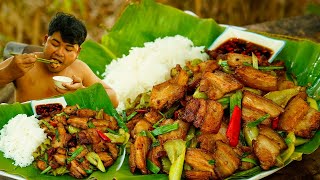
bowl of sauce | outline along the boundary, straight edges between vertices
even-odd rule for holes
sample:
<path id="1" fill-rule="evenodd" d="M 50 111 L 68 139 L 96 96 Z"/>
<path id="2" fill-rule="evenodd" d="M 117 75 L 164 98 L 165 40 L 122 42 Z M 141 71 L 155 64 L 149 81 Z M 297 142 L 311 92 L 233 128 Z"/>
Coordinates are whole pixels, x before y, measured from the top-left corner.
<path id="1" fill-rule="evenodd" d="M 285 41 L 275 39 L 271 38 L 255 33 L 230 27 L 227 27 L 225 31 L 217 38 L 209 48 L 210 53 L 214 58 L 220 54 L 235 53 L 247 55 L 252 56 L 252 52 L 257 58 L 267 62 L 271 63 L 275 58 L 281 51 L 285 45 Z"/>

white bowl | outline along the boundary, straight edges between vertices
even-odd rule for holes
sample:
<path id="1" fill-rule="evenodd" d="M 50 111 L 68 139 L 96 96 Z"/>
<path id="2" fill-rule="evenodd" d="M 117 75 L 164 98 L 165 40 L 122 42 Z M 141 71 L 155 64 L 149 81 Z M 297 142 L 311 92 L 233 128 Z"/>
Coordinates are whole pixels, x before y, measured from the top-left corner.
<path id="1" fill-rule="evenodd" d="M 70 78 L 65 76 L 55 76 L 53 77 L 54 83 L 57 87 L 63 89 L 67 89 L 61 84 L 65 83 L 66 84 L 70 84 L 74 81 Z"/>
<path id="2" fill-rule="evenodd" d="M 251 32 L 242 29 L 231 27 L 233 26 L 228 26 L 225 30 L 213 43 L 209 48 L 209 50 L 213 50 L 217 48 L 229 39 L 236 38 L 250 42 L 260 46 L 265 47 L 271 50 L 273 52 L 268 60 L 270 64 L 274 59 L 281 51 L 285 45 L 285 41 L 271 38 L 255 33 Z"/>

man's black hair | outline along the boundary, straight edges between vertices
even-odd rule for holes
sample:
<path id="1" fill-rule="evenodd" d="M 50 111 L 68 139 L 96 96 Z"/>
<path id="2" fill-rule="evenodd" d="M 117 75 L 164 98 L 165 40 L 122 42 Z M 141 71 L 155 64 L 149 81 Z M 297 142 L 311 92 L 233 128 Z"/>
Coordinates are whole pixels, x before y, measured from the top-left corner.
<path id="1" fill-rule="evenodd" d="M 81 45 L 85 40 L 87 35 L 87 30 L 83 22 L 78 19 L 74 16 L 73 15 L 61 12 L 58 12 L 53 18 L 49 24 L 48 33 L 49 37 L 50 36 L 55 32 L 60 32 L 63 41 L 72 44 L 77 44 Z"/>

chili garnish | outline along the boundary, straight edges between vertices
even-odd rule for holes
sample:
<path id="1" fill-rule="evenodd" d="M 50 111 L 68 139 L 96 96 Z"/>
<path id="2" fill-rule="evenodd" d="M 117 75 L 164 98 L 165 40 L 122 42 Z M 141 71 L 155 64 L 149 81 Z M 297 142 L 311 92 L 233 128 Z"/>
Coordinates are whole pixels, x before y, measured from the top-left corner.
<path id="1" fill-rule="evenodd" d="M 226 134 L 229 141 L 230 146 L 234 147 L 237 146 L 239 139 L 240 132 L 241 128 L 241 110 L 238 105 L 235 105 L 233 110 L 229 124 L 227 130 Z"/>

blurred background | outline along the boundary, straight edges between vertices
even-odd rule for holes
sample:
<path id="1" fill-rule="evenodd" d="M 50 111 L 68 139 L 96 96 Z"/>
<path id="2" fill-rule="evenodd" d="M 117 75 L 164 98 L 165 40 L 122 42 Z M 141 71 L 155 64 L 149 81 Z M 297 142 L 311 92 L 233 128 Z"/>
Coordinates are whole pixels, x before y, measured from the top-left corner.
<path id="1" fill-rule="evenodd" d="M 20 42 L 35 45 L 42 45 L 43 37 L 47 31 L 47 26 L 52 16 L 58 11 L 62 11 L 74 14 L 76 17 L 80 18 L 86 23 L 88 30 L 88 39 L 92 39 L 99 42 L 102 35 L 110 29 L 122 11 L 129 3 L 138 0 L 31 0 L 17 0 L 3 1 L 0 1 L 0 59 L 1 61 L 3 49 L 6 43 L 10 41 Z M 291 17 L 309 14 L 316 14 L 320 15 L 320 0 L 227 0 L 160 0 L 156 0 L 157 2 L 169 5 L 179 9 L 191 11 L 202 18 L 213 18 L 217 23 L 242 26 Z"/>

